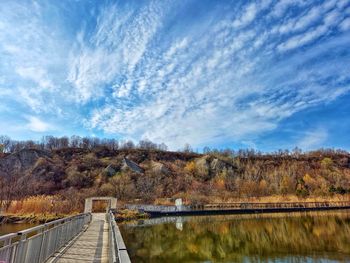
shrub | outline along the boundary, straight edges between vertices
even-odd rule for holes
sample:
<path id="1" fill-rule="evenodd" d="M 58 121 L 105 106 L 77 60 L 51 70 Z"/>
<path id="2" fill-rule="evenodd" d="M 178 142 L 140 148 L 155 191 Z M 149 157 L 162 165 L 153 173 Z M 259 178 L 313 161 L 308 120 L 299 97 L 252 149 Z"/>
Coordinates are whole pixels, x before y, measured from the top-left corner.
<path id="1" fill-rule="evenodd" d="M 86 171 L 80 172 L 75 168 L 77 167 L 69 167 L 66 172 L 68 176 L 67 177 L 65 181 L 68 185 L 68 186 L 72 186 L 78 188 L 78 189 L 83 188 L 91 187 L 94 183 L 95 180 L 94 180 L 96 176 L 92 173 L 94 172 Z"/>
<path id="2" fill-rule="evenodd" d="M 323 158 L 325 159 L 322 159 L 321 163 L 321 167 L 324 169 L 328 169 L 332 168 L 333 164 L 333 160 L 331 158 L 327 157 Z"/>
<path id="3" fill-rule="evenodd" d="M 126 200 L 130 198 L 135 197 L 136 191 L 135 186 L 129 175 L 125 173 L 119 173 L 113 177 L 109 179 L 109 183 L 112 187 L 113 191 L 113 195 L 117 197 L 119 199 Z"/>
<path id="4" fill-rule="evenodd" d="M 193 176 L 196 174 L 196 163 L 193 161 L 189 161 L 191 162 L 188 162 L 184 168 L 185 172 Z"/>
<path id="5" fill-rule="evenodd" d="M 31 196 L 26 198 L 22 200 L 18 200 L 12 201 L 9 207 L 6 212 L 10 214 L 16 214 L 27 215 L 32 214 L 36 215 L 41 214 L 69 214 L 78 211 L 73 211 L 69 209 L 71 207 L 68 200 L 64 200 L 61 196 L 56 195 L 52 196 L 38 195 L 40 196 Z"/>
<path id="6" fill-rule="evenodd" d="M 330 185 L 329 192 L 332 193 L 339 194 L 343 195 L 347 193 L 350 193 L 350 189 L 346 189 L 342 187 L 338 186 L 340 187 L 336 187 L 332 185 L 331 187 Z"/>
<path id="7" fill-rule="evenodd" d="M 309 195 L 309 191 L 308 190 L 304 188 L 305 189 L 297 189 L 296 191 L 296 195 L 299 197 L 305 198 L 306 197 Z"/>

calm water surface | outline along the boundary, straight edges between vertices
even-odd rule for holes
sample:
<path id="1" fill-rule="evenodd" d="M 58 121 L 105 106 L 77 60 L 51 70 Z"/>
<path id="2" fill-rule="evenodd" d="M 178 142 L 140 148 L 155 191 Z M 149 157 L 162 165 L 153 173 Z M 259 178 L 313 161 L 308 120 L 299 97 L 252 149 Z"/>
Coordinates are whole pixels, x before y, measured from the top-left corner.
<path id="1" fill-rule="evenodd" d="M 350 211 L 340 211 L 336 212 L 309 212 L 294 214 L 236 215 L 196 217 L 171 217 L 147 220 L 124 224 L 120 228 L 131 258 L 132 262 L 217 262 L 350 262 Z"/>
<path id="2" fill-rule="evenodd" d="M 0 236 L 3 235 L 10 233 L 16 232 L 29 228 L 36 226 L 38 224 L 28 223 L 13 223 L 9 224 L 0 224 Z"/>

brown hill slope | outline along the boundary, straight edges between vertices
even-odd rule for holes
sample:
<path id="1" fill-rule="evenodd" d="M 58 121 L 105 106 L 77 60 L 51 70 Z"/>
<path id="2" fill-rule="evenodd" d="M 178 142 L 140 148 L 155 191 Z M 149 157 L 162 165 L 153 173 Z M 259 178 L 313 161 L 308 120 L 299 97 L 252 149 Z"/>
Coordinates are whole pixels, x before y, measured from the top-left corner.
<path id="1" fill-rule="evenodd" d="M 238 198 L 259 197 L 274 195 L 294 195 L 299 197 L 316 196 L 330 196 L 334 194 L 345 194 L 350 192 L 350 157 L 348 153 L 322 152 L 294 155 L 253 155 L 248 157 L 230 156 L 217 153 L 204 155 L 193 153 L 173 152 L 135 149 L 113 150 L 102 147 L 91 150 L 79 148 L 66 148 L 58 150 L 46 151 L 31 149 L 24 149 L 18 152 L 0 157 L 0 167 L 1 199 L 16 199 L 39 194 L 48 195 L 58 194 L 79 203 L 84 197 L 98 195 L 111 195 L 123 200 L 132 200 L 139 199 L 150 202 L 160 198 L 182 197 L 191 202 L 206 202 Z"/>

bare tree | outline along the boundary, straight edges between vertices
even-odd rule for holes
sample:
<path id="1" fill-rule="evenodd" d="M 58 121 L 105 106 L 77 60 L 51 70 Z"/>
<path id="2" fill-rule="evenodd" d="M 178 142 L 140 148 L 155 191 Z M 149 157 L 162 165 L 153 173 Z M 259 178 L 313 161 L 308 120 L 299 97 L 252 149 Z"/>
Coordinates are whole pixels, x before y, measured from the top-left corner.
<path id="1" fill-rule="evenodd" d="M 167 151 L 168 150 L 168 146 L 164 143 L 162 143 L 158 145 L 158 149 L 162 151 Z"/>
<path id="2" fill-rule="evenodd" d="M 157 149 L 157 144 L 150 141 L 151 140 L 146 139 L 144 140 L 140 140 L 139 143 L 139 148 L 149 150 L 153 150 Z"/>
<path id="3" fill-rule="evenodd" d="M 21 189 L 21 185 L 18 181 L 19 175 L 15 174 L 9 174 L 7 173 L 0 177 L 0 208 L 7 210 L 10 205 L 12 201 L 20 197 L 22 193 Z"/>
<path id="4" fill-rule="evenodd" d="M 121 148 L 124 149 L 135 149 L 135 143 L 134 145 L 133 141 L 129 140 L 123 143 Z"/>
<path id="5" fill-rule="evenodd" d="M 183 152 L 188 153 L 194 152 L 193 151 L 193 150 L 190 144 L 186 143 L 183 149 Z"/>
<path id="6" fill-rule="evenodd" d="M 1 135 L 0 138 L 0 145 L 2 145 L 3 151 L 4 152 L 9 152 L 10 149 L 9 148 L 11 144 L 11 140 L 10 137 L 3 135 Z"/>
<path id="7" fill-rule="evenodd" d="M 70 147 L 76 148 L 80 147 L 81 143 L 82 140 L 80 136 L 73 135 L 72 137 L 71 135 L 70 142 Z"/>
<path id="8" fill-rule="evenodd" d="M 65 148 L 69 147 L 69 138 L 65 136 L 60 138 L 59 139 L 59 148 Z"/>

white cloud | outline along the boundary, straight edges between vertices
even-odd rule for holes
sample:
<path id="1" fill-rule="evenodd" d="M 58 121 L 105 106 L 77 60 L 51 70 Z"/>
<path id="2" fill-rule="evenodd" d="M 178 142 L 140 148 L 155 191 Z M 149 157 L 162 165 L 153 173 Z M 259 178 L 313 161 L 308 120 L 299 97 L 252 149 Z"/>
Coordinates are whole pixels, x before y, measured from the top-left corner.
<path id="1" fill-rule="evenodd" d="M 305 150 L 310 150 L 319 148 L 323 146 L 326 141 L 328 137 L 328 133 L 326 129 L 322 128 L 316 128 L 315 130 L 309 131 L 305 133 L 304 137 L 299 140 L 296 145 L 302 149 Z"/>
<path id="2" fill-rule="evenodd" d="M 306 108 L 321 105 L 349 92 L 349 86 L 346 81 L 350 73 L 347 59 L 337 60 L 337 54 L 350 44 L 346 32 L 333 31 L 334 27 L 346 31 L 350 26 L 343 9 L 347 6 L 334 0 L 315 5 L 308 1 L 266 1 L 253 1 L 238 7 L 236 12 L 225 12 L 225 7 L 219 17 L 210 11 L 196 14 L 196 17 L 179 18 L 187 7 L 186 2 L 151 1 L 137 4 L 137 8 L 128 3 L 124 5 L 119 2 L 100 3 L 99 7 L 90 12 L 94 17 L 85 18 L 72 39 L 66 40 L 63 32 L 49 28 L 42 18 L 43 5 L 29 6 L 14 3 L 12 9 L 6 7 L 0 18 L 0 27 L 7 30 L 0 32 L 0 69 L 2 74 L 0 93 L 12 102 L 27 106 L 29 116 L 26 128 L 39 132 L 49 131 L 54 128 L 40 114 L 62 115 L 76 125 L 84 122 L 85 128 L 121 135 L 127 138 L 145 138 L 166 143 L 174 149 L 180 148 L 186 141 L 194 145 L 236 141 L 254 142 L 255 138 L 265 132 L 275 130 L 281 121 Z M 23 12 L 23 22 L 18 22 L 15 17 Z M 298 52 L 283 53 L 297 48 Z M 288 11 L 293 6 L 293 12 Z M 221 7 L 224 3 L 216 4 Z"/>
<path id="3" fill-rule="evenodd" d="M 279 25 L 278 31 L 283 34 L 298 31 L 303 30 L 311 24 L 318 20 L 322 15 L 322 9 L 320 6 L 316 6 L 312 8 L 307 12 L 307 13 L 295 19 L 291 19 L 286 23 L 280 26 Z"/>
<path id="4" fill-rule="evenodd" d="M 268 33 L 261 35 L 260 24 L 255 28 L 247 30 L 243 28 L 254 20 L 263 7 L 253 4 L 247 6 L 243 13 L 249 15 L 243 19 L 238 18 L 233 25 L 239 29 L 232 29 L 232 24 L 225 22 L 213 25 L 211 29 L 206 28 L 204 35 L 200 32 L 177 39 L 163 49 L 158 46 L 149 46 L 149 52 L 144 52 L 132 73 L 126 71 L 124 80 L 113 87 L 115 98 L 92 112 L 91 119 L 86 121 L 89 127 L 136 138 L 146 137 L 152 140 L 165 142 L 174 149 L 183 145 L 184 141 L 197 145 L 220 141 L 245 140 L 267 131 L 275 129 L 280 121 L 305 108 L 335 99 L 348 91 L 348 87 L 338 86 L 330 89 L 316 83 L 318 79 L 345 74 L 344 69 L 340 71 L 336 66 L 331 69 L 322 64 L 317 64 L 310 68 L 301 69 L 299 65 L 313 59 L 312 55 L 292 57 L 279 63 L 261 67 L 261 59 L 270 55 L 274 45 L 266 46 L 266 41 L 275 42 L 287 49 L 296 48 L 307 43 L 326 33 L 330 26 L 326 17 L 323 25 L 290 39 L 288 43 L 281 42 L 277 39 L 270 39 Z M 307 27 L 316 17 L 314 10 L 307 20 L 299 23 L 299 27 Z M 317 56 L 327 52 L 328 43 L 316 48 Z M 118 48 L 111 55 L 118 54 Z M 157 53 L 152 53 L 155 47 Z M 315 77 L 315 84 L 311 81 Z M 107 25 L 101 20 L 101 24 Z"/>
<path id="5" fill-rule="evenodd" d="M 307 31 L 298 35 L 290 37 L 287 41 L 281 43 L 276 47 L 280 51 L 286 51 L 294 49 L 300 47 L 313 41 L 319 38 L 324 35 L 339 24 L 343 17 L 342 10 L 337 8 L 335 9 L 331 9 L 336 5 L 337 1 L 327 1 L 322 5 L 313 7 L 308 13 L 297 20 L 292 21 L 287 24 L 280 26 L 278 30 L 282 33 L 292 32 L 308 28 Z M 314 21 L 320 18 L 321 14 L 323 18 L 322 23 L 310 29 L 309 25 Z"/>
<path id="6" fill-rule="evenodd" d="M 243 12 L 240 18 L 237 19 L 233 21 L 233 26 L 235 27 L 239 27 L 247 25 L 252 22 L 255 18 L 257 14 L 257 7 L 256 3 L 250 3 Z"/>
<path id="7" fill-rule="evenodd" d="M 307 3 L 307 1 L 299 0 L 279 0 L 275 6 L 273 8 L 271 13 L 273 16 L 278 18 L 284 15 L 285 12 L 292 6 L 297 6 L 301 7 L 306 5 Z"/>
<path id="8" fill-rule="evenodd" d="M 0 11 L 1 13 L 0 22 L 3 26 L 3 30 L 0 30 L 0 74 L 4 76 L 6 85 L 11 88 L 11 92 L 16 95 L 8 98 L 21 103 L 30 111 L 41 112 L 59 112 L 59 106 L 56 102 L 64 92 L 62 89 L 58 92 L 56 91 L 63 86 L 61 82 L 65 73 L 65 59 L 68 52 L 67 41 L 61 37 L 62 35 L 59 28 L 49 28 L 46 24 L 44 10 L 40 9 L 35 2 L 28 2 L 24 3 L 10 1 L 5 4 L 0 5 Z M 56 6 L 47 4 L 46 7 L 54 9 Z"/>
<path id="9" fill-rule="evenodd" d="M 136 66 L 143 57 L 149 43 L 160 25 L 160 20 L 168 8 L 165 2 L 159 5 L 154 2 L 150 2 L 149 4 L 136 14 L 132 12 L 127 12 L 126 14 L 115 5 L 105 7 L 99 15 L 97 19 L 98 23 L 96 31 L 90 41 L 86 44 L 79 45 L 71 57 L 70 70 L 68 81 L 74 86 L 76 94 L 76 101 L 84 103 L 93 98 L 97 98 L 103 96 L 105 86 L 109 84 L 113 87 L 115 96 L 120 97 L 128 96 L 130 89 L 129 83 Z M 112 82 L 119 76 L 123 76 L 125 82 L 119 85 Z M 77 38 L 82 42 L 82 35 L 78 34 Z"/>
<path id="10" fill-rule="evenodd" d="M 29 116 L 28 118 L 27 116 L 28 124 L 27 122 L 27 127 L 30 131 L 39 132 L 46 132 L 52 130 L 52 126 L 50 124 L 43 121 L 37 117 L 33 116 Z"/>
<path id="11" fill-rule="evenodd" d="M 337 10 L 334 10 L 326 14 L 324 20 L 324 24 L 329 27 L 334 26 L 340 21 L 342 17 L 341 13 Z"/>
<path id="12" fill-rule="evenodd" d="M 37 88 L 42 89 L 49 89 L 53 88 L 53 84 L 50 78 L 48 78 L 46 70 L 41 68 L 29 67 L 22 67 L 20 66 L 16 68 L 16 73 L 18 73 L 22 78 L 29 79 L 33 81 L 38 85 Z"/>
<path id="13" fill-rule="evenodd" d="M 246 26 L 253 22 L 260 12 L 267 8 L 271 4 L 271 0 L 264 0 L 257 3 L 253 2 L 247 5 L 243 11 L 241 12 L 242 14 L 232 22 L 233 27 L 237 28 Z"/>
<path id="14" fill-rule="evenodd" d="M 339 26 L 342 31 L 349 31 L 350 29 L 350 18 L 347 18 L 343 20 Z"/>
<path id="15" fill-rule="evenodd" d="M 289 39 L 285 42 L 278 45 L 277 47 L 278 51 L 287 51 L 304 45 L 318 38 L 324 34 L 326 33 L 328 28 L 324 25 L 320 25 L 314 29 L 310 30 L 307 32 L 293 37 Z"/>
<path id="16" fill-rule="evenodd" d="M 349 0 L 337 0 L 337 5 L 339 8 L 343 8 L 349 4 Z"/>

